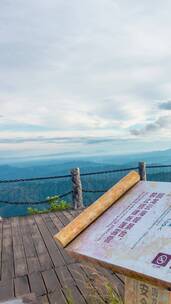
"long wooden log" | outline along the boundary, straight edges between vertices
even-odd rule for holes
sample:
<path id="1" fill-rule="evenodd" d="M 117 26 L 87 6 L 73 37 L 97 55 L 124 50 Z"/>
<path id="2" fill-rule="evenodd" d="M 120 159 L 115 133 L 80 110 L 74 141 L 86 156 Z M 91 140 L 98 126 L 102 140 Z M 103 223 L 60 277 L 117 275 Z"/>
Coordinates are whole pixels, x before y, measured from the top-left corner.
<path id="1" fill-rule="evenodd" d="M 138 173 L 134 171 L 133 171 L 123 178 L 115 185 L 105 193 L 102 196 L 86 209 L 77 217 L 65 227 L 57 234 L 54 236 L 55 240 L 59 241 L 62 245 L 64 247 L 66 246 L 77 236 L 94 221 L 122 196 L 124 194 L 140 180 L 140 177 Z"/>

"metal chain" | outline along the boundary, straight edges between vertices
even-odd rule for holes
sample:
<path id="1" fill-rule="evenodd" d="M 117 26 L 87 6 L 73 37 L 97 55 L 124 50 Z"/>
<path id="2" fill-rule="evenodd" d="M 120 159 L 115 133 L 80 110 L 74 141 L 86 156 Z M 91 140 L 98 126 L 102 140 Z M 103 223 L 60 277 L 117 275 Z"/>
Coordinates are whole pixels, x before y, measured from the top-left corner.
<path id="1" fill-rule="evenodd" d="M 12 205 L 35 205 L 46 204 L 50 201 L 48 200 L 41 201 L 25 202 L 17 202 L 13 201 L 13 202 L 2 200 L 0 200 L 0 203 Z M 61 195 L 59 195 L 59 198 L 62 198 L 72 193 L 72 191 L 70 191 Z"/>

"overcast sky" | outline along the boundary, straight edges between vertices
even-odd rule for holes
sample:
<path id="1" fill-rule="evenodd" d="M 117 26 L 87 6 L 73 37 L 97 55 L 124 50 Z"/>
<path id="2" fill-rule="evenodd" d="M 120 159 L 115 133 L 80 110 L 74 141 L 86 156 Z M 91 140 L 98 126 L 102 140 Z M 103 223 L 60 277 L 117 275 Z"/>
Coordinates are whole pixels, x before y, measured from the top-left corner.
<path id="1" fill-rule="evenodd" d="M 5 0 L 0 0 L 0 156 L 17 155 L 31 155 L 51 153 L 106 153 L 113 154 L 164 149 L 171 147 L 171 20 L 170 16 L 171 8 L 171 1 L 162 0 L 141 1 L 133 0 Z"/>

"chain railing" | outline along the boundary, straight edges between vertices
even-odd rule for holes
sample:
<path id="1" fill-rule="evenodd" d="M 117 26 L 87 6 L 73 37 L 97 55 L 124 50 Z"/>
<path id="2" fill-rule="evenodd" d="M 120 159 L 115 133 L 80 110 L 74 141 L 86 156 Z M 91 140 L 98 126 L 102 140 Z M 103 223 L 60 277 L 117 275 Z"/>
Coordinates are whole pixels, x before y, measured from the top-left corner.
<path id="1" fill-rule="evenodd" d="M 27 208 L 31 206 L 38 206 L 43 209 L 49 203 L 47 198 L 56 195 L 70 203 L 75 208 L 79 207 L 79 199 L 83 201 L 85 206 L 89 205 L 116 183 L 124 176 L 133 170 L 139 172 L 142 180 L 156 181 L 171 182 L 171 165 L 146 165 L 141 162 L 138 166 L 126 168 L 105 170 L 101 171 L 81 173 L 79 169 L 75 169 L 71 171 L 71 174 L 65 175 L 42 177 L 29 178 L 25 179 L 5 180 L 0 180 L 0 215 L 3 216 L 9 215 L 10 216 L 27 214 Z"/>

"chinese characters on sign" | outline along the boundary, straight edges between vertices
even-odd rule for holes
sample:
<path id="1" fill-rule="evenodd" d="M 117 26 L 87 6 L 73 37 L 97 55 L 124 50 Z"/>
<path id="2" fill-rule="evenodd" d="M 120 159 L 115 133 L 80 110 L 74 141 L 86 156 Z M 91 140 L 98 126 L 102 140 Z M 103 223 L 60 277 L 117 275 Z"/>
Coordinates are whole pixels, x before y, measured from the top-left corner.
<path id="1" fill-rule="evenodd" d="M 68 251 L 74 253 L 74 256 L 78 256 L 94 262 L 101 263 L 107 268 L 111 267 L 114 272 L 120 272 L 126 276 L 126 293 L 125 304 L 171 304 L 171 292 L 167 290 L 171 289 L 171 183 L 153 182 L 147 182 L 141 181 L 136 185 L 107 210 L 72 242 L 68 247 Z"/>
<path id="2" fill-rule="evenodd" d="M 115 238 L 119 239 L 120 240 L 125 236 L 127 235 L 128 231 L 130 231 L 138 222 L 142 220 L 142 219 L 158 202 L 164 195 L 164 193 L 156 192 L 149 193 L 147 192 L 142 194 L 145 198 L 142 203 L 142 196 L 137 198 L 134 202 L 135 207 L 129 216 L 125 218 L 124 219 L 118 226 L 118 221 L 114 221 L 111 227 L 110 228 L 112 227 L 113 229 L 110 233 L 105 239 L 104 241 L 105 243 L 109 243 Z"/>
<path id="3" fill-rule="evenodd" d="M 149 292 L 149 287 L 148 285 L 144 283 L 140 283 L 139 286 L 140 302 L 142 304 L 148 304 Z"/>
<path id="4" fill-rule="evenodd" d="M 125 304 L 169 304 L 169 297 L 170 299 L 169 291 L 162 289 L 159 288 L 144 282 L 138 281 L 134 279 L 128 278 L 126 278 L 126 282 L 125 299 Z"/>

